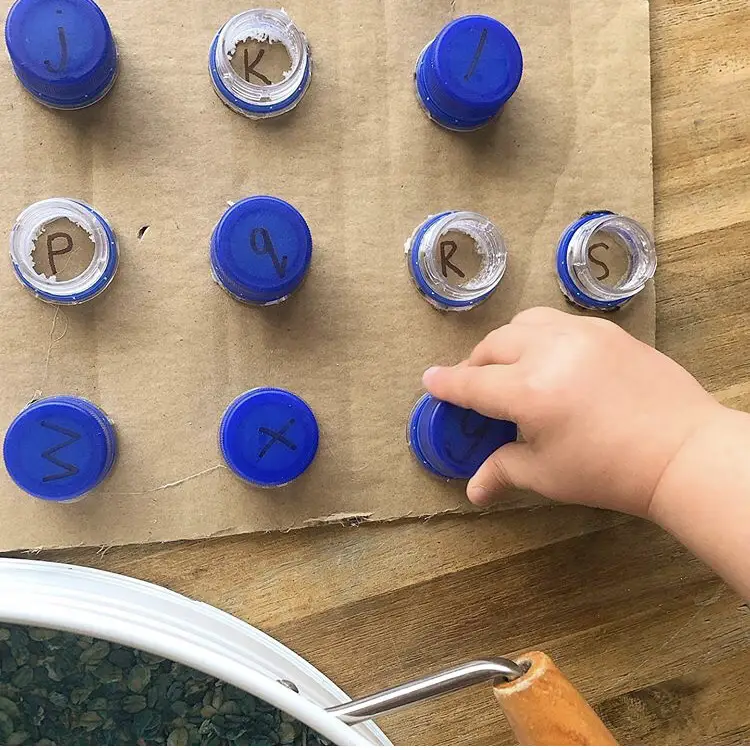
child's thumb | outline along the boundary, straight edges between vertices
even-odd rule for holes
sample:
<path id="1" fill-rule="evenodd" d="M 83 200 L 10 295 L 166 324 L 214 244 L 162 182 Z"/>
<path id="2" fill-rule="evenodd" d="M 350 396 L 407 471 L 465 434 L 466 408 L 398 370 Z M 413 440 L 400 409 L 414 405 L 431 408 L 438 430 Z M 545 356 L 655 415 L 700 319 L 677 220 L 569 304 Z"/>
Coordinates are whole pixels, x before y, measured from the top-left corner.
<path id="1" fill-rule="evenodd" d="M 531 452 L 527 444 L 521 443 L 508 443 L 497 450 L 484 462 L 470 480 L 467 487 L 467 497 L 474 504 L 481 506 L 489 505 L 505 490 L 514 488 L 523 489 L 528 489 L 532 478 Z"/>

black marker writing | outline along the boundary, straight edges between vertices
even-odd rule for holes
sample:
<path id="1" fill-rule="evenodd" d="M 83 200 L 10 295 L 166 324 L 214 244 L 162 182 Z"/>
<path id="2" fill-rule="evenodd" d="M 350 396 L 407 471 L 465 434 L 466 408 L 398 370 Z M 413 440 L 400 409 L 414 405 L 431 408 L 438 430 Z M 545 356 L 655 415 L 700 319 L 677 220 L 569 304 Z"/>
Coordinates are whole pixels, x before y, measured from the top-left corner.
<path id="1" fill-rule="evenodd" d="M 279 258 L 277 254 L 269 233 L 267 229 L 260 227 L 255 227 L 250 234 L 250 242 L 252 250 L 259 255 L 267 255 L 270 257 L 278 276 L 283 279 L 285 277 L 288 261 L 288 257 L 285 255 Z M 263 243 L 261 247 L 257 245 L 259 236 L 263 238 Z"/>
<path id="2" fill-rule="evenodd" d="M 42 478 L 42 482 L 48 482 L 63 479 L 77 474 L 80 471 L 78 467 L 62 460 L 55 455 L 57 452 L 81 439 L 81 434 L 69 429 L 51 423 L 43 419 L 40 423 L 42 427 L 59 433 L 66 436 L 68 439 L 42 452 L 41 457 L 65 471 L 60 473 L 47 475 Z"/>
<path id="3" fill-rule="evenodd" d="M 54 67 L 49 59 L 44 59 L 44 64 L 48 71 L 54 73 L 61 73 L 65 71 L 68 63 L 68 48 L 65 30 L 63 27 L 58 27 L 58 37 L 60 48 L 60 60 L 58 66 Z"/>
<path id="4" fill-rule="evenodd" d="M 250 80 L 250 74 L 256 77 L 267 85 L 269 85 L 273 82 L 267 77 L 255 69 L 255 67 L 263 57 L 265 53 L 264 49 L 259 50 L 255 59 L 251 64 L 249 61 L 249 51 L 247 47 L 244 50 L 244 60 L 245 80 L 249 82 Z"/>
<path id="5" fill-rule="evenodd" d="M 458 248 L 457 243 L 451 240 L 447 240 L 440 243 L 440 257 L 442 274 L 446 279 L 448 276 L 448 267 L 461 278 L 465 278 L 465 275 L 460 268 L 450 262 L 450 258 L 454 255 Z"/>
<path id="6" fill-rule="evenodd" d="M 588 255 L 590 261 L 601 268 L 603 272 L 601 276 L 594 276 L 599 282 L 608 278 L 610 274 L 610 269 L 605 263 L 597 258 L 593 254 L 593 250 L 601 248 L 605 250 L 609 250 L 609 246 L 604 243 L 596 243 L 589 248 Z"/>
<path id="7" fill-rule="evenodd" d="M 473 58 L 469 69 L 463 78 L 468 81 L 474 73 L 477 67 L 481 55 L 487 39 L 488 32 L 487 28 L 484 28 L 481 33 L 479 42 Z"/>
<path id="8" fill-rule="evenodd" d="M 462 463 L 470 459 L 485 437 L 490 427 L 490 420 L 480 415 L 480 421 L 472 430 L 470 422 L 474 416 L 479 416 L 467 410 L 461 418 L 460 427 L 461 433 L 466 437 L 472 439 L 462 457 L 457 458 L 453 452 L 449 444 L 445 446 L 446 452 L 451 460 Z"/>
<path id="9" fill-rule="evenodd" d="M 262 459 L 274 444 L 278 442 L 291 450 L 296 451 L 297 447 L 290 439 L 286 437 L 286 433 L 293 423 L 296 421 L 292 418 L 279 430 L 272 430 L 266 427 L 259 427 L 258 430 L 260 434 L 271 438 L 262 448 L 258 455 L 258 459 Z"/>
<path id="10" fill-rule="evenodd" d="M 74 248 L 72 237 L 66 233 L 62 232 L 55 232 L 47 236 L 47 245 L 48 259 L 51 271 L 54 276 L 57 272 L 55 261 L 55 256 L 64 255 L 72 251 Z M 54 249 L 54 241 L 58 239 L 62 239 L 66 240 L 66 245 L 64 248 L 57 250 Z"/>

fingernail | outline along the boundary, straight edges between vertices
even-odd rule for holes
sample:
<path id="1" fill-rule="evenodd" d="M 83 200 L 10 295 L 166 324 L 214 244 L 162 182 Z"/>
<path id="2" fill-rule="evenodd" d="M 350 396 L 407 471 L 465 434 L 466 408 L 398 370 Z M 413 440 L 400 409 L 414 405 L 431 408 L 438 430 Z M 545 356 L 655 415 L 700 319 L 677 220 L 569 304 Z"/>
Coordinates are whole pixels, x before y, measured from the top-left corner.
<path id="1" fill-rule="evenodd" d="M 492 495 L 488 489 L 481 485 L 471 485 L 467 487 L 467 497 L 471 503 L 481 507 L 485 507 L 491 505 L 493 501 Z"/>
<path id="2" fill-rule="evenodd" d="M 429 386 L 429 382 L 438 371 L 443 368 L 436 366 L 434 366 L 427 369 L 423 374 L 422 381 L 425 386 Z"/>

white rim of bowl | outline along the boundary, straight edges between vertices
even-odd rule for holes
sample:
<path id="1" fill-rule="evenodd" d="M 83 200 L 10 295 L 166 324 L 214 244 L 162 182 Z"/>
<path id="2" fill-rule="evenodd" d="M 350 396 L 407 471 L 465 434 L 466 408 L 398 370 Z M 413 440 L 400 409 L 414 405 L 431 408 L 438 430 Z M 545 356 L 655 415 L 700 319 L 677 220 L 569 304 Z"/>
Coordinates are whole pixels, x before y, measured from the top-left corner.
<path id="1" fill-rule="evenodd" d="M 328 714 L 323 707 L 349 701 L 349 697 L 328 678 L 297 654 L 261 631 L 217 608 L 188 598 L 162 587 L 120 575 L 73 565 L 30 560 L 0 559 L 0 622 L 37 626 L 76 632 L 156 654 L 215 677 L 235 686 L 293 716 L 337 745 L 360 746 L 391 744 L 383 732 L 371 721 L 353 727 Z M 279 679 L 289 679 L 300 688 L 302 695 L 279 683 Z"/>

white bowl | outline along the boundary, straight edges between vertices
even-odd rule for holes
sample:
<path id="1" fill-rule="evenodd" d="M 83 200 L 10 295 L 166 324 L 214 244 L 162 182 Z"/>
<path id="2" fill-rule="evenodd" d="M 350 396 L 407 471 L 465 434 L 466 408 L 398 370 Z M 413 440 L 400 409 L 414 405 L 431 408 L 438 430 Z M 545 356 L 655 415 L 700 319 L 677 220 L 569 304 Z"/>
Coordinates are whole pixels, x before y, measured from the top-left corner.
<path id="1" fill-rule="evenodd" d="M 349 697 L 323 674 L 295 653 L 264 633 L 240 620 L 209 605 L 192 600 L 161 587 L 124 576 L 77 566 L 29 560 L 0 559 L 0 623 L 12 623 L 71 631 L 143 650 L 198 670 L 236 686 L 293 716 L 337 745 L 391 745 L 384 733 L 372 721 L 350 727 L 326 712 L 323 708 L 348 701 Z M 299 688 L 299 694 L 279 683 L 281 679 L 290 680 Z"/>

